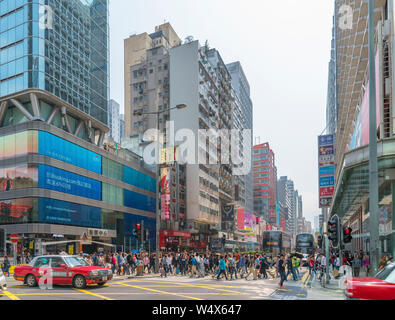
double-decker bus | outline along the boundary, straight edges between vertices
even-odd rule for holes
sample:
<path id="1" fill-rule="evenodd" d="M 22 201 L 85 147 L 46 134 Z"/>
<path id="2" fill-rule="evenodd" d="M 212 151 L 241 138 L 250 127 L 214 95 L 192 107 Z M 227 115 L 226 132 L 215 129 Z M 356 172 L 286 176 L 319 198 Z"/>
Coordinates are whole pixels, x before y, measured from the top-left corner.
<path id="1" fill-rule="evenodd" d="M 273 256 L 277 256 L 281 253 L 289 253 L 291 250 L 291 239 L 290 235 L 284 232 L 280 231 L 264 231 L 263 236 L 263 250 L 264 252 L 272 254 Z"/>
<path id="2" fill-rule="evenodd" d="M 315 252 L 314 241 L 314 237 L 312 234 L 304 233 L 302 234 L 298 234 L 296 237 L 296 252 L 300 252 L 299 253 L 311 255 Z"/>

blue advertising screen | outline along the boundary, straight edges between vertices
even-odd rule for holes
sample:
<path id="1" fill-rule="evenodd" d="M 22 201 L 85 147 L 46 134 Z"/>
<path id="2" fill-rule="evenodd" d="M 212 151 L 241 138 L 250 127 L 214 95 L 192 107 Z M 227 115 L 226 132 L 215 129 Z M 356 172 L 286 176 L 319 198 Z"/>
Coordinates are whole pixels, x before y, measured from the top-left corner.
<path id="1" fill-rule="evenodd" d="M 51 157 L 64 162 L 101 174 L 102 172 L 102 157 L 99 155 L 91 151 L 81 147 L 49 133 L 41 131 L 39 131 L 39 146 L 38 148 L 39 154 Z"/>
<path id="2" fill-rule="evenodd" d="M 154 198 L 141 194 L 131 191 L 125 189 L 124 192 L 124 198 L 125 206 L 128 207 L 145 211 L 151 212 L 155 212 L 156 203 L 155 198 Z"/>
<path id="3" fill-rule="evenodd" d="M 142 189 L 148 191 L 155 193 L 156 191 L 155 178 L 152 177 L 146 174 L 126 166 L 124 166 L 124 182 L 131 185 Z"/>
<path id="4" fill-rule="evenodd" d="M 93 207 L 51 199 L 45 198 L 39 198 L 39 221 L 42 222 L 88 227 L 97 228 L 101 228 L 101 209 Z"/>
<path id="5" fill-rule="evenodd" d="M 101 182 L 68 172 L 63 170 L 48 166 L 44 165 L 39 165 L 38 168 L 39 188 L 47 189 L 88 198 L 101 201 L 102 190 L 101 186 Z"/>

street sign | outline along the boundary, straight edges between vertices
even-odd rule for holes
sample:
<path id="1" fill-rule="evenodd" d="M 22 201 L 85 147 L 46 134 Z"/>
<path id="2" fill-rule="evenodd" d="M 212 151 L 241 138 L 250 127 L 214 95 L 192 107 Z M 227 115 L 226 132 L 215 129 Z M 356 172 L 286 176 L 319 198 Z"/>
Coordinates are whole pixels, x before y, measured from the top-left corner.
<path id="1" fill-rule="evenodd" d="M 11 234 L 10 239 L 11 242 L 13 243 L 17 243 L 19 240 L 19 235 L 14 233 L 15 234 Z"/>

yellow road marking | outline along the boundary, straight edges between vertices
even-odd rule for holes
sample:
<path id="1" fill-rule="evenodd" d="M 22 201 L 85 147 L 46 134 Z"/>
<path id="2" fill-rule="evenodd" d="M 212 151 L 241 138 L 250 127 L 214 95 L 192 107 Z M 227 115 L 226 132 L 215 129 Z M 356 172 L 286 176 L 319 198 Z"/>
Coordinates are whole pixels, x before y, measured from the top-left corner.
<path id="1" fill-rule="evenodd" d="M 5 295 L 12 300 L 20 300 L 19 298 L 10 292 L 8 291 L 2 291 L 4 295 Z"/>
<path id="2" fill-rule="evenodd" d="M 220 291 L 229 292 L 239 294 L 246 294 L 239 292 L 230 290 L 215 288 L 214 285 L 206 284 L 208 285 L 202 284 L 193 284 L 185 283 L 173 282 L 170 284 L 174 285 L 171 287 L 181 286 L 192 287 L 210 289 Z M 140 282 L 155 283 L 159 283 L 163 284 L 163 282 L 161 281 L 145 281 L 132 280 L 123 282 Z M 222 286 L 220 287 L 227 288 L 236 288 L 238 287 Z M 145 286 L 145 288 L 154 287 L 160 287 L 158 286 Z M 119 284 L 123 285 L 125 283 L 119 283 Z M 239 287 L 237 288 L 241 288 L 243 287 Z"/>
<path id="3" fill-rule="evenodd" d="M 240 294 L 246 294 L 244 293 L 243 293 L 235 291 L 223 289 L 211 287 L 203 285 L 186 284 L 184 283 L 175 283 L 182 286 L 198 288 L 210 289 L 220 291 L 235 293 Z"/>
<path id="4" fill-rule="evenodd" d="M 197 300 L 204 300 L 199 298 L 184 295 L 180 294 L 167 292 L 153 289 L 141 287 L 142 286 L 136 286 L 125 284 L 122 285 L 125 286 L 132 287 L 144 290 L 151 291 L 164 294 L 179 296 L 185 298 Z"/>
<path id="5" fill-rule="evenodd" d="M 94 293 L 86 290 L 78 289 L 73 289 L 78 291 L 84 293 L 88 295 L 90 295 L 101 298 L 107 300 L 113 300 L 115 299 L 108 298 L 99 294 Z"/>

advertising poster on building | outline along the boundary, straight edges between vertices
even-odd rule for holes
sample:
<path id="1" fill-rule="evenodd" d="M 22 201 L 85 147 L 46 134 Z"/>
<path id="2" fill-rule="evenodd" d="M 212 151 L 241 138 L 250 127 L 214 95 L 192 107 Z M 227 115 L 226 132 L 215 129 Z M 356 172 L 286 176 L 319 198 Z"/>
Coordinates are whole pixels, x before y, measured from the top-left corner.
<path id="1" fill-rule="evenodd" d="M 234 213 L 234 206 L 230 205 L 222 205 L 221 208 L 222 228 L 223 230 L 227 232 L 231 232 L 234 231 L 235 218 Z"/>
<path id="2" fill-rule="evenodd" d="M 165 221 L 170 220 L 170 194 L 163 194 L 162 192 L 161 197 L 161 219 Z"/>
<path id="3" fill-rule="evenodd" d="M 161 193 L 164 194 L 170 193 L 170 175 L 171 169 L 168 167 L 164 168 L 161 168 Z"/>
<path id="4" fill-rule="evenodd" d="M 238 230 L 244 230 L 244 216 L 245 212 L 244 209 L 241 209 L 237 210 L 237 220 Z"/>
<path id="5" fill-rule="evenodd" d="M 334 135 L 324 135 L 318 137 L 318 159 L 319 181 L 319 202 L 320 208 L 326 208 L 331 206 L 332 199 L 335 191 L 335 158 L 334 139 Z"/>

